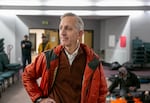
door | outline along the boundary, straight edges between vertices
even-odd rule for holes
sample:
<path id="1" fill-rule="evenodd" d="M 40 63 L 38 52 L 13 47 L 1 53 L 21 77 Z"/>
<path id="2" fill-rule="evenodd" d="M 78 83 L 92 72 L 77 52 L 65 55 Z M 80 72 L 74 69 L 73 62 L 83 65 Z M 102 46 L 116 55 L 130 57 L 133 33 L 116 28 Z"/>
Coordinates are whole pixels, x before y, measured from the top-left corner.
<path id="1" fill-rule="evenodd" d="M 82 44 L 83 43 L 87 45 L 91 48 L 93 48 L 93 30 L 85 30 L 84 33 L 82 40 Z"/>
<path id="2" fill-rule="evenodd" d="M 49 41 L 50 41 L 52 45 L 51 49 L 52 48 L 58 45 L 59 43 L 59 41 L 58 30 L 45 30 L 45 34 L 49 34 Z"/>

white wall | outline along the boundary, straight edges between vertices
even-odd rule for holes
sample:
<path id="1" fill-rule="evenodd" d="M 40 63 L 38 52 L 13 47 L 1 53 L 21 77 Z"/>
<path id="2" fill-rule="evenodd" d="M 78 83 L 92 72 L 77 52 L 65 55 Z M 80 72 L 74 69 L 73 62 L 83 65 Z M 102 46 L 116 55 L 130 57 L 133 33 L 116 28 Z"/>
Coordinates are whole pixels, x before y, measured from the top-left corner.
<path id="1" fill-rule="evenodd" d="M 28 28 L 16 15 L 15 22 L 15 38 L 16 44 L 15 42 L 16 48 L 16 55 L 14 61 L 15 59 L 15 63 L 16 62 L 22 63 L 21 48 L 21 44 L 20 46 L 21 43 L 21 39 L 22 41 L 24 39 L 24 35 L 27 34 L 28 36 L 29 32 Z"/>
<path id="2" fill-rule="evenodd" d="M 12 45 L 13 47 L 12 51 L 11 49 L 10 61 L 11 63 L 20 62 L 21 58 L 21 54 L 20 50 L 21 50 L 20 46 L 20 42 L 23 37 L 24 33 L 27 33 L 27 29 L 26 29 L 27 27 L 18 19 L 16 15 L 11 15 L 7 14 L 9 15 L 0 15 L 0 28 L 1 26 L 0 34 L 0 38 L 4 38 L 4 44 L 6 54 L 7 52 L 7 47 L 8 45 Z M 19 62 L 18 59 L 18 58 L 20 58 Z"/>
<path id="3" fill-rule="evenodd" d="M 138 37 L 144 42 L 150 42 L 149 37 L 150 39 L 150 11 L 143 11 L 139 12 L 136 12 L 132 14 L 129 15 L 129 19 L 128 17 L 117 17 L 101 21 L 101 26 L 100 31 L 101 29 L 100 44 L 101 42 L 100 47 L 101 49 L 105 49 L 105 61 L 110 62 L 117 61 L 122 64 L 123 63 L 127 61 L 128 61 L 132 60 L 131 55 L 132 50 L 131 49 L 132 40 Z M 108 36 L 112 34 L 116 36 L 116 46 L 114 48 L 110 48 L 108 45 Z M 125 48 L 121 48 L 119 45 L 120 41 L 119 40 L 120 35 L 122 35 L 122 34 L 127 36 L 127 47 Z"/>
<path id="4" fill-rule="evenodd" d="M 4 49 L 7 54 L 8 52 L 7 51 L 7 47 L 8 45 L 12 45 L 13 47 L 13 48 L 10 53 L 10 62 L 14 62 L 13 61 L 15 57 L 15 51 L 16 53 L 15 48 L 15 16 L 11 15 L 0 15 L 0 30 L 1 28 L 0 33 L 0 38 L 4 38 L 4 48 L 6 49 Z"/>
<path id="5" fill-rule="evenodd" d="M 127 17 L 117 17 L 109 19 L 108 19 L 102 22 L 101 27 L 102 27 L 101 30 L 102 30 L 101 32 L 102 36 L 101 34 L 101 39 L 104 39 L 100 41 L 104 43 L 102 44 L 101 42 L 101 45 L 104 45 L 100 47 L 103 47 L 105 50 L 105 61 L 110 63 L 116 61 L 117 61 L 121 64 L 127 61 L 129 61 L 130 57 L 130 44 L 129 46 L 130 42 L 130 19 Z M 126 36 L 127 43 L 126 41 L 126 47 L 122 48 L 121 46 L 120 48 L 120 37 L 121 35 Z M 110 35 L 114 35 L 115 37 L 115 45 L 114 47 L 110 47 L 109 44 L 109 37 Z"/>
<path id="6" fill-rule="evenodd" d="M 137 35 L 141 40 L 143 40 L 145 42 L 150 42 L 150 11 L 147 11 L 139 13 L 136 15 L 131 16 L 131 32 L 132 36 L 131 34 L 131 41 L 133 38 L 134 40 Z"/>

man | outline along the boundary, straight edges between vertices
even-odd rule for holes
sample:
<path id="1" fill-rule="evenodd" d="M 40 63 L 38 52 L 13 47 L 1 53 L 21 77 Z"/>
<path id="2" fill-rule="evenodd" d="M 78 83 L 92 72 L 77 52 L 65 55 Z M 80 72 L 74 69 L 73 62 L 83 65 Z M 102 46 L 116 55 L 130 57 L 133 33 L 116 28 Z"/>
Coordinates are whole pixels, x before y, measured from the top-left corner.
<path id="1" fill-rule="evenodd" d="M 51 44 L 48 40 L 48 37 L 44 34 L 42 34 L 42 44 L 41 42 L 38 48 L 38 54 L 46 50 L 52 49 L 51 48 Z"/>
<path id="2" fill-rule="evenodd" d="M 119 74 L 118 75 L 110 86 L 109 89 L 109 93 L 112 93 L 115 88 L 119 85 L 120 85 L 120 90 L 119 88 L 120 93 L 119 94 L 120 96 L 124 96 L 124 97 L 128 96 L 129 93 L 133 93 L 134 92 L 139 88 L 140 88 L 140 82 L 136 75 L 133 73 L 127 70 L 128 69 L 124 66 L 120 67 L 118 70 Z"/>
<path id="3" fill-rule="evenodd" d="M 27 66 L 22 76 L 23 82 L 24 85 L 33 102 L 38 103 L 105 103 L 105 101 L 107 93 L 107 86 L 106 81 L 101 63 L 98 56 L 89 48 L 85 45 L 80 43 L 79 41 L 82 36 L 84 33 L 84 24 L 81 18 L 78 16 L 72 13 L 65 13 L 61 18 L 60 24 L 59 27 L 59 32 L 60 40 L 61 44 L 53 49 L 52 51 L 48 52 L 41 53 L 31 65 Z M 36 81 L 40 76 L 41 78 L 41 83 L 39 87 Z M 45 55 L 48 54 L 49 58 Z"/>
<path id="4" fill-rule="evenodd" d="M 31 62 L 31 49 L 32 45 L 31 41 L 28 40 L 28 35 L 24 35 L 24 40 L 21 41 L 22 57 L 23 68 L 25 68 L 25 67 L 27 63 L 30 64 Z"/>

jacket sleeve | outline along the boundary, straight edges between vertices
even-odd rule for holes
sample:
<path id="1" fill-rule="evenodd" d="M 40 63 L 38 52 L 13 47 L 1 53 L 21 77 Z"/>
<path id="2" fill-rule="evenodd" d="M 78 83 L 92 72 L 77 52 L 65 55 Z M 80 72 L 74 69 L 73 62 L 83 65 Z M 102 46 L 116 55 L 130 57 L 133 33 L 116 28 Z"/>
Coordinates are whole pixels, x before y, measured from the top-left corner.
<path id="1" fill-rule="evenodd" d="M 138 89 L 140 88 L 140 81 L 137 76 L 133 73 L 130 72 L 131 76 L 132 74 L 132 78 L 133 86 L 135 86 L 137 90 Z"/>
<path id="2" fill-rule="evenodd" d="M 46 66 L 44 62 L 45 60 L 45 58 L 44 53 L 41 53 L 35 60 L 35 61 L 28 65 L 26 67 L 24 70 L 23 75 L 22 73 L 22 78 L 23 84 L 32 101 L 34 102 L 37 98 L 42 97 L 43 94 L 42 91 L 39 86 L 37 82 L 37 79 L 42 76 L 42 72 L 43 74 L 45 69 L 46 71 Z"/>
<path id="3" fill-rule="evenodd" d="M 38 47 L 38 54 L 40 54 L 42 50 L 42 44 L 40 43 Z"/>
<path id="4" fill-rule="evenodd" d="M 119 77 L 115 77 L 115 79 L 109 87 L 109 92 L 113 92 L 113 91 L 119 84 L 119 80 L 120 82 Z"/>
<path id="5" fill-rule="evenodd" d="M 99 83 L 100 81 L 99 94 L 99 98 L 98 101 L 99 99 L 98 103 L 106 103 L 106 98 L 108 89 L 107 88 L 107 84 L 106 79 L 104 73 L 102 64 L 101 63 L 99 69 L 100 75 L 100 79 Z"/>

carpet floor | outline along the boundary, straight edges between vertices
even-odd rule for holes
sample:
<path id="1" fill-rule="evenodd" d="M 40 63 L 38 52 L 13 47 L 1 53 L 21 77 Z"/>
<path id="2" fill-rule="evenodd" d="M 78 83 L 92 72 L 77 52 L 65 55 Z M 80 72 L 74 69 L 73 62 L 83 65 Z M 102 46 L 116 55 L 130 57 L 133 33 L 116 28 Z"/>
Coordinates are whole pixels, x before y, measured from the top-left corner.
<path id="1" fill-rule="evenodd" d="M 22 84 L 21 80 L 20 80 L 18 81 L 17 81 L 12 85 L 9 87 L 3 92 L 2 93 L 2 97 L 0 99 L 0 103 L 32 103 L 29 97 Z M 140 70 L 132 71 L 138 75 L 146 75 L 150 76 L 150 70 L 146 70 L 142 69 L 144 70 Z M 104 66 L 104 70 L 106 77 L 108 77 L 112 74 L 116 74 L 118 72 L 115 70 L 110 70 L 109 68 L 105 67 Z M 149 90 L 150 92 L 150 83 L 146 83 L 148 84 L 142 84 L 141 86 L 141 90 Z M 107 81 L 109 87 L 110 84 L 110 83 L 111 82 Z"/>

